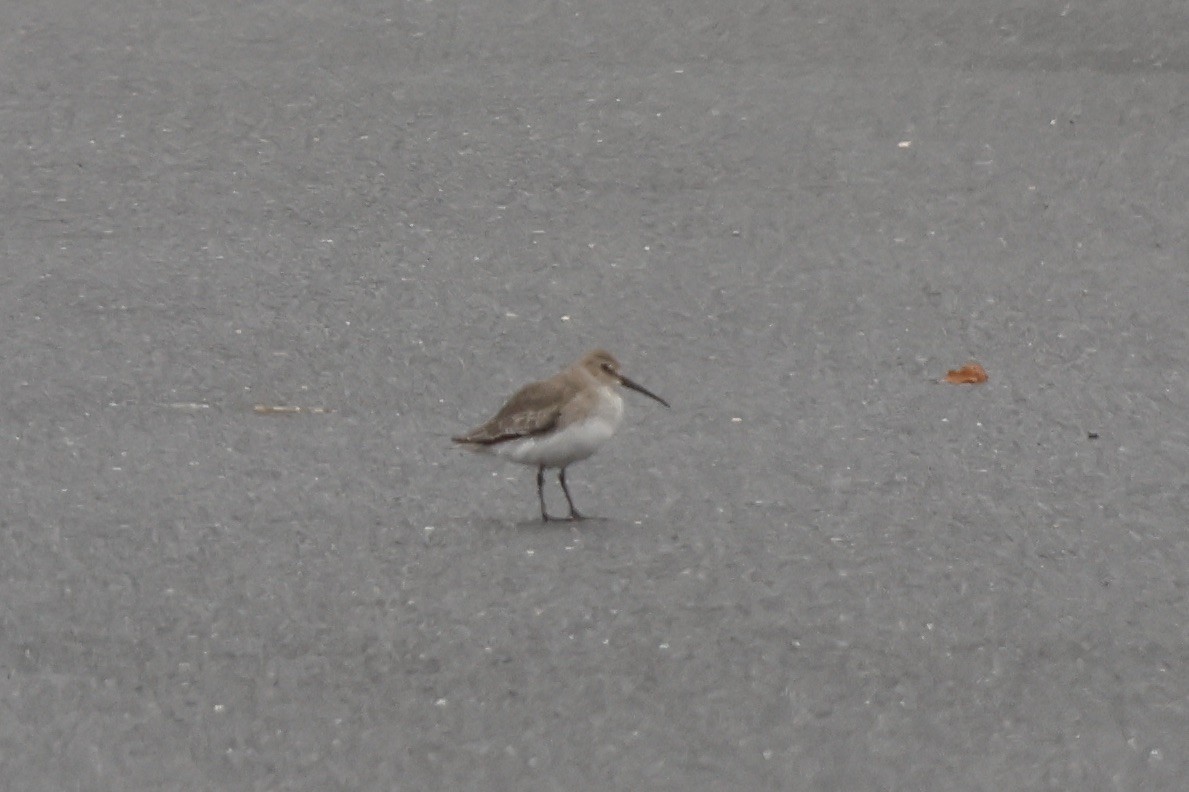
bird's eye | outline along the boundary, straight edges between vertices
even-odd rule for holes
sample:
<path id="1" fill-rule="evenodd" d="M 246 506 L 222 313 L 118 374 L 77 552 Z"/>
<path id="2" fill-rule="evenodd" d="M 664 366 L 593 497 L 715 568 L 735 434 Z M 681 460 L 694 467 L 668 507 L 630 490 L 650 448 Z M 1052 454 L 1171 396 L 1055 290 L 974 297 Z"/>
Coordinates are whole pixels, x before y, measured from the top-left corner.
<path id="1" fill-rule="evenodd" d="M 613 373 L 613 366 L 609 363 L 602 363 L 602 369 L 609 373 Z"/>

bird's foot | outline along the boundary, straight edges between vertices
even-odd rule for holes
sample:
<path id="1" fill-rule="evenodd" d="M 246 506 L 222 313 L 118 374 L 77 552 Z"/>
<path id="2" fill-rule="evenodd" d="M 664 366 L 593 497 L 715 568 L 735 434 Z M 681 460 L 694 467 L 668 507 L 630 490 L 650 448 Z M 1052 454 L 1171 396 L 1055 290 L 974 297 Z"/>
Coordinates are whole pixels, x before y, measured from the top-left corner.
<path id="1" fill-rule="evenodd" d="M 558 517 L 552 516 L 546 513 L 542 513 L 541 519 L 542 523 L 557 522 L 568 522 L 572 523 L 594 521 L 601 521 L 607 519 L 600 517 L 592 517 L 581 513 L 574 509 L 568 516 L 562 517 Z"/>

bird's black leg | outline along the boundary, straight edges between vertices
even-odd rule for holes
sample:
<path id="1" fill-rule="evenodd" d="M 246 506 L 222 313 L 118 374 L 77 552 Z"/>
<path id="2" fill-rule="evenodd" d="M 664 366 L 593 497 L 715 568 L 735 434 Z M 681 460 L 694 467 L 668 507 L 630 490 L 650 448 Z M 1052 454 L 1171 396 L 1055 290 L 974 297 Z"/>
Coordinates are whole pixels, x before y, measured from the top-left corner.
<path id="1" fill-rule="evenodd" d="M 583 515 L 579 513 L 575 507 L 566 482 L 565 475 L 566 468 L 562 467 L 559 472 L 558 479 L 569 504 L 570 510 L 569 520 L 580 520 L 584 519 Z"/>
<path id="2" fill-rule="evenodd" d="M 537 475 L 537 484 L 542 520 L 544 522 L 548 522 L 550 518 L 547 512 L 543 491 L 544 483 L 544 465 L 539 465 Z"/>

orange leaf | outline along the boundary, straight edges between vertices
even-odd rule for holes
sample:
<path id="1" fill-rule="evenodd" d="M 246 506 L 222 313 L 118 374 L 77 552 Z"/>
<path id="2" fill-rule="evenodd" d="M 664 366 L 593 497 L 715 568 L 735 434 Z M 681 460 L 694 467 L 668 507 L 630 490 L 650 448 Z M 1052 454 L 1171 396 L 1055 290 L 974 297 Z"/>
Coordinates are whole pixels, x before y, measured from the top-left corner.
<path id="1" fill-rule="evenodd" d="M 979 364 L 974 362 L 970 362 L 961 368 L 949 371 L 943 381 L 952 384 L 978 384 L 986 382 L 989 378 L 985 369 Z"/>

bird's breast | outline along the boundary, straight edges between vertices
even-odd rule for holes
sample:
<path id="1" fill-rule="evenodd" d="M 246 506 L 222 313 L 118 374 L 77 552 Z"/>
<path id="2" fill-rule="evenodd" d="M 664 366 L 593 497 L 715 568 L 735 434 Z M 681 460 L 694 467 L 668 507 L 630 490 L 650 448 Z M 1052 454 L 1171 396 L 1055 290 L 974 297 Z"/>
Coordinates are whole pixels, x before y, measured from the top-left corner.
<path id="1" fill-rule="evenodd" d="M 602 422 L 606 425 L 608 432 L 608 437 L 617 430 L 622 421 L 624 413 L 624 405 L 622 397 L 612 387 L 602 386 L 599 390 L 597 401 L 597 406 L 592 412 L 591 418 Z"/>

